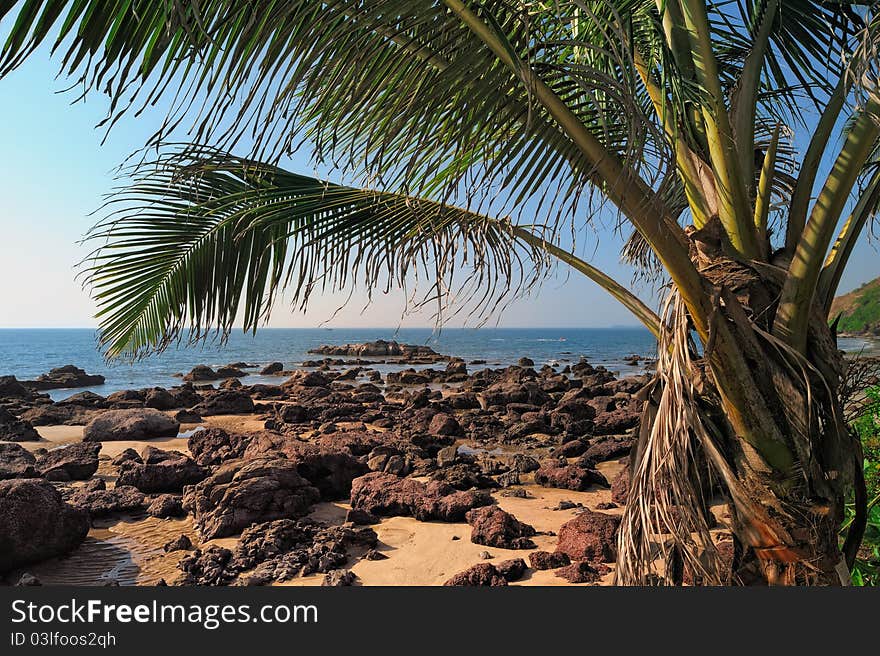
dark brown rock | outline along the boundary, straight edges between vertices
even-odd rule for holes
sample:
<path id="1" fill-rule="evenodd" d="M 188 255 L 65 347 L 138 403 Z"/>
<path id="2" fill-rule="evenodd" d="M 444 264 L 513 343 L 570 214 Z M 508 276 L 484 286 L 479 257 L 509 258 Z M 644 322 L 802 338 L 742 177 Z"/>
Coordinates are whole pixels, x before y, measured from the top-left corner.
<path id="1" fill-rule="evenodd" d="M 177 435 L 179 430 L 179 423 L 157 410 L 149 408 L 124 410 L 111 410 L 102 412 L 89 422 L 84 429 L 83 436 L 83 441 L 143 440 L 158 437 L 172 437 Z"/>
<path id="2" fill-rule="evenodd" d="M 466 515 L 466 521 L 472 526 L 471 541 L 476 544 L 505 549 L 532 549 L 536 546 L 530 538 L 535 535 L 535 529 L 531 526 L 518 521 L 515 517 L 497 506 L 488 506 L 470 510 Z"/>
<path id="3" fill-rule="evenodd" d="M 117 484 L 122 485 L 130 485 L 144 492 L 150 493 L 163 492 L 181 492 L 184 486 L 194 484 L 204 479 L 208 475 L 208 471 L 197 463 L 191 458 L 177 451 L 163 451 L 155 449 L 142 455 L 142 463 L 131 460 L 121 463 Z"/>
<path id="4" fill-rule="evenodd" d="M 118 513 L 143 511 L 144 501 L 144 495 L 134 487 L 122 485 L 111 489 L 89 488 L 85 487 L 77 490 L 69 497 L 69 504 L 87 511 L 92 518 L 101 517 Z"/>
<path id="5" fill-rule="evenodd" d="M 60 481 L 83 480 L 90 478 L 98 470 L 98 454 L 101 448 L 101 444 L 81 442 L 53 449 L 36 460 L 35 467 L 41 476 L 52 481 Z"/>
<path id="6" fill-rule="evenodd" d="M 557 552 L 565 553 L 573 560 L 584 560 L 598 562 L 614 562 L 616 555 L 616 537 L 620 522 L 620 517 L 586 510 L 561 526 L 558 535 Z"/>
<path id="7" fill-rule="evenodd" d="M 47 481 L 40 479 L 13 479 L 0 482 L 0 572 L 6 572 L 19 567 L 68 553 L 82 542 L 89 530 L 88 517 L 86 513 L 64 502 L 59 492 Z"/>
<path id="8" fill-rule="evenodd" d="M 468 511 L 474 508 L 491 504 L 491 498 L 487 493 L 479 491 L 458 491 L 450 486 L 435 481 L 425 484 L 414 480 L 383 473 L 371 473 L 354 480 L 352 484 L 351 503 L 353 508 L 364 510 L 378 516 L 412 516 L 422 521 L 462 521 Z"/>
<path id="9" fill-rule="evenodd" d="M 39 441 L 41 438 L 30 422 L 19 418 L 4 408 L 0 406 L 0 440 L 13 442 L 28 441 Z"/>
<path id="10" fill-rule="evenodd" d="M 211 476 L 193 486 L 188 486 L 184 492 L 184 508 L 193 513 L 195 525 L 206 539 L 223 537 L 237 533 L 251 524 L 285 518 L 297 518 L 305 515 L 320 498 L 320 492 L 298 473 L 296 464 L 285 459 L 260 458 L 253 460 L 241 460 L 225 463 Z"/>
<path id="11" fill-rule="evenodd" d="M 506 586 L 508 583 L 507 579 L 501 574 L 495 566 L 490 563 L 478 563 L 470 568 L 457 574 L 445 582 L 443 586 Z"/>
<path id="12" fill-rule="evenodd" d="M 83 370 L 73 365 L 66 365 L 51 370 L 46 374 L 40 375 L 36 380 L 22 381 L 22 385 L 33 390 L 43 390 L 104 385 L 105 379 L 102 375 L 89 375 Z"/>
<path id="13" fill-rule="evenodd" d="M 0 443 L 0 480 L 19 478 L 37 478 L 38 474 L 35 468 L 35 457 L 27 450 L 18 444 L 11 443 Z"/>
<path id="14" fill-rule="evenodd" d="M 544 466 L 535 472 L 535 482 L 545 487 L 550 487 L 580 491 L 584 491 L 595 485 L 608 488 L 608 483 L 604 476 L 596 470 L 573 465 L 558 465 L 554 464 Z"/>
<path id="15" fill-rule="evenodd" d="M 571 561 L 567 554 L 559 552 L 535 551 L 529 555 L 529 562 L 531 567 L 536 570 L 543 570 L 554 569 L 569 565 Z"/>
<path id="16" fill-rule="evenodd" d="M 250 396 L 242 391 L 233 389 L 231 390 L 225 389 L 208 392 L 203 400 L 190 410 L 203 417 L 216 415 L 249 414 L 254 412 L 254 403 Z"/>

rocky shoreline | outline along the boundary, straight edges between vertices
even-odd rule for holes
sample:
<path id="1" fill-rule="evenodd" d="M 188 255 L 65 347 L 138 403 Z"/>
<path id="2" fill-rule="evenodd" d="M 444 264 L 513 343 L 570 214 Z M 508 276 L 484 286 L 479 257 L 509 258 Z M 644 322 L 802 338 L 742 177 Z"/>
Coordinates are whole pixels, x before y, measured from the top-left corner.
<path id="1" fill-rule="evenodd" d="M 208 373 L 197 366 L 181 386 L 116 392 L 105 397 L 85 391 L 58 402 L 8 376 L 0 378 L 0 431 L 0 467 L 0 533 L 11 537 L 0 547 L 0 574 L 10 584 L 49 580 L 69 562 L 82 559 L 108 531 L 154 536 L 145 556 L 125 540 L 140 574 L 106 583 L 241 585 L 313 582 L 336 586 L 387 580 L 388 572 L 411 568 L 435 546 L 419 542 L 423 533 L 442 534 L 456 546 L 454 559 L 430 580 L 451 585 L 499 585 L 551 576 L 563 583 L 610 582 L 616 529 L 628 482 L 627 459 L 639 418 L 638 392 L 649 379 L 645 375 L 620 378 L 585 361 L 564 368 L 519 366 L 470 372 L 465 361 L 436 354 L 445 366 L 403 370 L 382 375 L 368 365 L 328 359 L 309 369 L 287 370 L 279 362 L 263 366 L 279 376 L 278 385 L 245 385 L 246 376 L 227 376 L 218 388 L 195 382 Z M 364 350 L 345 346 L 341 355 L 363 355 Z M 419 580 L 413 570 L 390 580 Z M 403 357 L 430 357 L 418 349 Z M 402 529 L 412 536 L 398 545 Z M 537 506 L 552 498 L 554 507 Z M 147 578 L 148 569 L 164 574 Z"/>

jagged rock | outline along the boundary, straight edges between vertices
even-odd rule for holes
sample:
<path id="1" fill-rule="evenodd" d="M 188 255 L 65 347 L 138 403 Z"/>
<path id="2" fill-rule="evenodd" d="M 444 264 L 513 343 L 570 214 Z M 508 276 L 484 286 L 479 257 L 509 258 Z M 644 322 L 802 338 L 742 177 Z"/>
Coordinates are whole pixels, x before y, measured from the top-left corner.
<path id="1" fill-rule="evenodd" d="M 633 443 L 633 439 L 606 437 L 595 439 L 582 455 L 596 463 L 622 457 L 628 455 L 632 447 Z"/>
<path id="2" fill-rule="evenodd" d="M 554 465 L 542 466 L 535 474 L 535 482 L 541 486 L 567 489 L 577 491 L 585 491 L 593 485 L 608 487 L 607 479 L 599 472 L 593 469 L 581 467 L 576 465 Z"/>
<path id="3" fill-rule="evenodd" d="M 175 551 L 187 551 L 192 549 L 193 545 L 191 540 L 186 534 L 181 534 L 179 537 L 166 543 L 163 547 L 163 550 L 167 553 Z"/>
<path id="4" fill-rule="evenodd" d="M 503 578 L 509 582 L 513 582 L 522 578 L 527 568 L 525 561 L 521 558 L 516 558 L 503 561 L 497 564 L 496 568 Z"/>
<path id="5" fill-rule="evenodd" d="M 272 375 L 277 374 L 283 371 L 284 367 L 283 363 L 279 362 L 273 362 L 261 369 L 260 375 Z"/>
<path id="6" fill-rule="evenodd" d="M 371 473 L 354 480 L 352 484 L 351 501 L 352 508 L 360 509 L 381 516 L 412 516 L 421 521 L 435 520 L 452 522 L 463 520 L 468 510 L 493 503 L 488 493 L 480 491 L 458 491 L 450 486 L 434 481 L 426 484 L 410 479 L 383 473 Z"/>
<path id="7" fill-rule="evenodd" d="M 332 570 L 326 574 L 322 582 L 322 586 L 327 587 L 343 587 L 353 585 L 357 578 L 355 574 L 348 570 Z"/>
<path id="8" fill-rule="evenodd" d="M 488 506 L 470 510 L 466 516 L 466 521 L 472 526 L 471 541 L 476 544 L 505 549 L 532 549 L 536 546 L 530 537 L 535 535 L 535 529 L 531 526 L 518 521 L 515 517 L 497 506 Z"/>
<path id="9" fill-rule="evenodd" d="M 586 510 L 561 526 L 558 535 L 557 552 L 565 553 L 573 560 L 584 560 L 598 562 L 614 562 L 616 555 L 616 536 L 621 521 L 620 517 Z"/>
<path id="10" fill-rule="evenodd" d="M 233 555 L 231 550 L 213 545 L 203 549 L 196 549 L 181 559 L 178 564 L 178 568 L 183 572 L 179 583 L 183 585 L 197 585 L 201 586 L 210 585 L 225 585 L 232 581 L 236 575 L 235 570 L 229 566 Z"/>
<path id="11" fill-rule="evenodd" d="M 236 433 L 229 433 L 221 428 L 210 427 L 194 431 L 188 438 L 187 443 L 189 450 L 193 457 L 200 465 L 207 466 L 217 465 L 225 461 L 240 458 L 248 444 L 247 436 Z"/>
<path id="12" fill-rule="evenodd" d="M 464 571 L 457 574 L 445 582 L 443 586 L 505 586 L 509 583 L 507 580 L 492 563 L 479 563 Z"/>
<path id="13" fill-rule="evenodd" d="M 197 365 L 188 373 L 183 376 L 183 380 L 189 382 L 213 381 L 218 379 L 217 373 L 211 368 L 206 365 Z"/>
<path id="14" fill-rule="evenodd" d="M 241 460 L 224 463 L 214 474 L 193 486 L 188 486 L 184 491 L 183 507 L 193 513 L 195 525 L 206 539 L 221 537 L 235 534 L 255 522 L 263 522 L 284 518 L 297 518 L 303 516 L 320 497 L 320 492 L 297 472 L 296 464 L 285 459 L 261 458 L 247 461 Z"/>
<path id="15" fill-rule="evenodd" d="M 618 504 L 626 504 L 631 480 L 631 472 L 629 466 L 625 466 L 615 478 L 611 485 L 611 489 L 612 501 Z"/>
<path id="16" fill-rule="evenodd" d="M 536 570 L 543 570 L 554 569 L 569 565 L 571 561 L 567 554 L 560 552 L 535 551 L 529 554 L 529 562 L 531 567 Z"/>
<path id="17" fill-rule="evenodd" d="M 127 461 L 142 462 L 140 455 L 132 448 L 125 448 L 117 457 L 113 459 L 112 464 L 118 467 L 123 463 Z"/>
<path id="18" fill-rule="evenodd" d="M 104 411 L 89 422 L 85 427 L 83 433 L 83 441 L 143 440 L 159 437 L 172 437 L 178 435 L 180 424 L 158 410 L 148 408 L 137 409 Z"/>
<path id="19" fill-rule="evenodd" d="M 144 494 L 132 486 L 116 486 L 111 489 L 95 488 L 81 488 L 75 491 L 69 498 L 69 503 L 73 506 L 86 510 L 92 518 L 101 517 L 118 513 L 143 511 L 144 501 Z"/>
<path id="20" fill-rule="evenodd" d="M 21 415 L 21 419 L 27 421 L 33 426 L 62 425 L 85 425 L 103 411 L 77 405 L 42 404 L 29 409 Z"/>
<path id="21" fill-rule="evenodd" d="M 152 500 L 149 504 L 146 509 L 147 514 L 154 517 L 161 518 L 180 517 L 185 515 L 186 513 L 182 505 L 182 500 L 180 496 L 169 494 L 161 494 Z"/>
<path id="22" fill-rule="evenodd" d="M 0 480 L 19 478 L 37 478 L 38 474 L 35 468 L 35 456 L 18 444 L 11 443 L 0 443 Z"/>
<path id="23" fill-rule="evenodd" d="M 41 438 L 30 422 L 17 417 L 5 409 L 0 406 L 0 440 L 13 442 L 28 441 L 39 441 Z"/>
<path id="24" fill-rule="evenodd" d="M 254 402 L 247 393 L 237 390 L 218 390 L 209 393 L 202 401 L 190 410 L 203 417 L 216 415 L 239 414 L 249 414 L 254 412 Z"/>
<path id="25" fill-rule="evenodd" d="M 46 374 L 42 374 L 35 380 L 21 381 L 22 385 L 33 390 L 43 390 L 82 387 L 103 385 L 106 379 L 100 375 L 89 375 L 83 370 L 73 365 L 66 365 L 51 370 Z"/>
<path id="26" fill-rule="evenodd" d="M 47 481 L 40 479 L 13 479 L 0 481 L 0 572 L 6 572 L 19 567 L 68 553 L 82 542 L 89 530 L 89 521 L 86 513 L 64 502 L 60 493 Z"/>
<path id="27" fill-rule="evenodd" d="M 556 570 L 555 575 L 566 580 L 571 583 L 590 583 L 598 581 L 604 572 L 600 569 L 587 562 L 581 561 Z"/>
<path id="28" fill-rule="evenodd" d="M 41 476 L 52 481 L 60 481 L 83 480 L 90 478 L 98 469 L 98 454 L 101 448 L 101 444 L 81 442 L 51 450 L 36 460 L 35 467 Z"/>
<path id="29" fill-rule="evenodd" d="M 150 446 L 141 454 L 142 462 L 131 460 L 121 463 L 117 484 L 122 485 L 130 485 L 144 492 L 150 493 L 163 492 L 181 492 L 185 486 L 197 483 L 208 475 L 208 471 L 185 454 L 175 451 L 163 451 Z"/>

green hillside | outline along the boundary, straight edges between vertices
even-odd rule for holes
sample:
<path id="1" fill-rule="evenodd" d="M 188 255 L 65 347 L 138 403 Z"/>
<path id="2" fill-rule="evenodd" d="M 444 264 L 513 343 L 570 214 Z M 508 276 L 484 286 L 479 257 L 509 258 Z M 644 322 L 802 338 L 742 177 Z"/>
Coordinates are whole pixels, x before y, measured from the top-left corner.
<path id="1" fill-rule="evenodd" d="M 832 306 L 830 315 L 832 319 L 840 313 L 842 314 L 838 327 L 838 333 L 846 333 L 880 335 L 880 278 L 876 278 L 847 294 L 835 298 Z"/>

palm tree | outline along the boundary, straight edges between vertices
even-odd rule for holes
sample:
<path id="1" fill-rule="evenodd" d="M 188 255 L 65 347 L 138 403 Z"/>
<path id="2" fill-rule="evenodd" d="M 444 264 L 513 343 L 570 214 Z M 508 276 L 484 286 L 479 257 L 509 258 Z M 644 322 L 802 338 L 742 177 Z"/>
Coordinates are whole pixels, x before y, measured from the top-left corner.
<path id="1" fill-rule="evenodd" d="M 255 330 L 283 289 L 304 305 L 315 291 L 403 285 L 415 272 L 429 281 L 423 301 L 465 296 L 483 310 L 534 284 L 555 260 L 571 266 L 611 292 L 660 338 L 656 381 L 646 389 L 640 439 L 632 457 L 632 484 L 619 543 L 619 583 L 680 583 L 683 569 L 707 584 L 729 581 L 728 568 L 709 536 L 703 495 L 718 489 L 729 499 L 736 582 L 834 584 L 846 581 L 865 524 L 859 446 L 843 422 L 838 391 L 844 369 L 827 313 L 849 255 L 877 207 L 880 170 L 873 163 L 880 127 L 878 116 L 875 3 L 843 0 L 218 0 L 20 1 L 0 2 L 11 28 L 0 58 L 0 76 L 14 69 L 47 39 L 63 55 L 61 70 L 81 87 L 109 94 L 111 122 L 167 96 L 174 106 L 150 145 L 160 145 L 185 121 L 191 143 L 163 150 L 156 161 L 139 163 L 92 236 L 102 242 L 88 262 L 88 276 L 99 304 L 103 343 L 111 356 L 130 356 L 165 346 L 188 330 L 197 337 L 228 332 L 237 316 Z M 623 255 L 649 275 L 669 282 L 670 294 L 659 317 L 625 288 L 576 256 L 568 238 L 601 213 L 633 229 Z M 305 141 L 316 159 L 363 187 L 337 185 L 284 171 L 276 164 Z M 843 546 L 838 539 L 846 498 L 855 491 L 857 513 Z"/>

